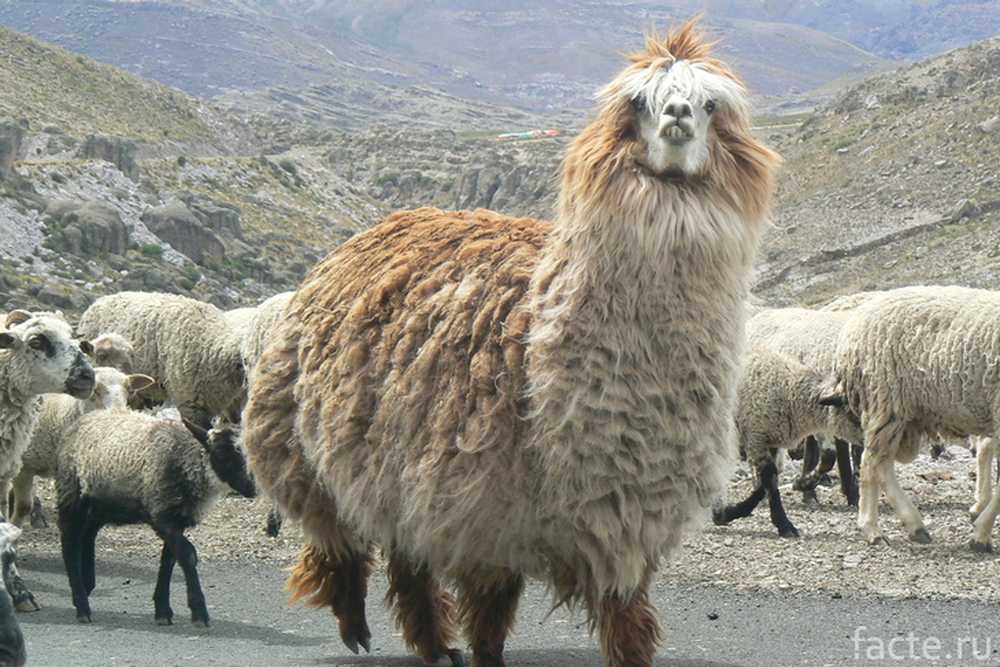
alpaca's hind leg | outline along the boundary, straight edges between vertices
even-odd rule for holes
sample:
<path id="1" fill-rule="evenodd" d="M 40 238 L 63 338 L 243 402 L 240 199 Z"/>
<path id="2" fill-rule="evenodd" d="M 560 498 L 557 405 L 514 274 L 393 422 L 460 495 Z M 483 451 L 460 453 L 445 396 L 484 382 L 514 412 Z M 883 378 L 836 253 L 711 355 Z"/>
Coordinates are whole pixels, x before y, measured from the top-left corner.
<path id="1" fill-rule="evenodd" d="M 479 572 L 471 575 L 459 582 L 459 612 L 466 636 L 473 653 L 473 667 L 505 667 L 503 652 L 506 638 L 514 623 L 519 599 L 524 587 L 523 577 L 510 571 L 501 571 L 491 575 Z"/>
<path id="2" fill-rule="evenodd" d="M 299 562 L 293 569 L 288 582 L 292 602 L 305 598 L 308 605 L 315 607 L 330 606 L 337 620 L 342 641 L 356 655 L 359 651 L 359 646 L 370 652 L 371 633 L 366 619 L 365 600 L 367 593 L 367 581 L 373 567 L 371 553 L 342 545 L 325 549 L 312 544 L 306 544 L 301 553 Z"/>
<path id="3" fill-rule="evenodd" d="M 456 605 L 450 594 L 440 588 L 426 566 L 416 566 L 397 550 L 390 553 L 387 571 L 389 586 L 385 603 L 394 610 L 396 626 L 402 630 L 404 641 L 411 650 L 427 664 L 432 664 L 442 657 L 449 656 L 454 667 L 464 665 L 460 650 L 452 648 L 456 635 L 455 628 Z"/>
<path id="4" fill-rule="evenodd" d="M 656 649 L 661 640 L 661 633 L 657 618 L 656 610 L 650 602 L 648 595 L 651 572 L 647 572 L 643 581 L 628 599 L 615 595 L 609 595 L 602 599 L 596 612 L 591 610 L 599 635 L 600 645 L 608 667 L 653 667 Z"/>

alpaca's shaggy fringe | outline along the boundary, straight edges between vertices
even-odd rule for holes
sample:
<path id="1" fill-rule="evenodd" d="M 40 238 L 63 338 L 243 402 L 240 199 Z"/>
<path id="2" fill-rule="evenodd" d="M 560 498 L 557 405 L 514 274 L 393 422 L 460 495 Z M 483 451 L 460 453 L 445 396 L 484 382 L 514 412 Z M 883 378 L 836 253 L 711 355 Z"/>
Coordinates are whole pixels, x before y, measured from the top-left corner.
<path id="1" fill-rule="evenodd" d="M 309 607 L 318 608 L 329 606 L 336 611 L 342 598 L 350 590 L 350 584 L 365 581 L 374 567 L 374 558 L 370 553 L 358 554 L 355 562 L 342 559 L 329 555 L 323 548 L 307 543 L 301 551 L 298 563 L 290 568 L 290 575 L 286 583 L 286 588 L 289 592 L 289 603 L 293 604 L 301 601 Z"/>

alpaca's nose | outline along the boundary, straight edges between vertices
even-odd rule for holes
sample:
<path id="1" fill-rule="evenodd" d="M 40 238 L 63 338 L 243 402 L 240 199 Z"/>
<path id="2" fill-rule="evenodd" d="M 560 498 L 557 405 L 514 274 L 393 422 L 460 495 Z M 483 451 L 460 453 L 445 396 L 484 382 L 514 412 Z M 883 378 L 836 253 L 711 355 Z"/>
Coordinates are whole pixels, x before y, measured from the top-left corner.
<path id="1" fill-rule="evenodd" d="M 664 109 L 664 114 L 679 119 L 692 116 L 693 113 L 691 104 L 687 100 L 677 97 L 669 99 L 666 106 Z"/>

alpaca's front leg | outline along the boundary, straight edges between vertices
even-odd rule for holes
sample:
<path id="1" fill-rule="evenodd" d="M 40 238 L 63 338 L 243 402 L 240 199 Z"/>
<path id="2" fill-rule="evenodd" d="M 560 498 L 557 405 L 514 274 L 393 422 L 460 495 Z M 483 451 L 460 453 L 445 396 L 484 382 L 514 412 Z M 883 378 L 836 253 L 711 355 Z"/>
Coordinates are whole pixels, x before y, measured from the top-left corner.
<path id="1" fill-rule="evenodd" d="M 473 652 L 473 667 L 506 667 L 503 654 L 506 638 L 514 623 L 518 604 L 524 585 L 523 577 L 511 572 L 498 572 L 491 576 L 479 570 L 459 582 L 459 613 L 462 620 L 467 640 Z"/>
<path id="2" fill-rule="evenodd" d="M 596 623 L 599 634 L 599 642 L 608 667 L 653 667 L 656 649 L 661 641 L 661 633 L 656 616 L 656 611 L 647 597 L 651 574 L 649 570 L 640 585 L 630 598 L 624 599 L 616 595 L 609 595 L 602 599 L 596 612 Z M 595 616 L 595 610 L 591 610 L 591 614 Z"/>

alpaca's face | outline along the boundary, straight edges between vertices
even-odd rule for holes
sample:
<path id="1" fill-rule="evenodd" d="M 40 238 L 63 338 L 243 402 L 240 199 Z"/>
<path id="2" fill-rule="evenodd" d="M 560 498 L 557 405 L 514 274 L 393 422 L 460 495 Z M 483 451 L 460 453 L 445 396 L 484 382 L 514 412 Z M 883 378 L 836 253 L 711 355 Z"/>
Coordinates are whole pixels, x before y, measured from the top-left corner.
<path id="1" fill-rule="evenodd" d="M 741 86 L 731 79 L 718 74 L 699 64 L 678 61 L 671 64 L 658 63 L 633 73 L 625 80 L 622 92 L 627 97 L 632 109 L 637 146 L 634 155 L 637 166 L 657 177 L 669 179 L 682 179 L 700 174 L 707 169 L 712 155 L 712 142 L 718 140 L 711 128 L 715 119 L 721 113 L 746 113 L 746 103 Z"/>

